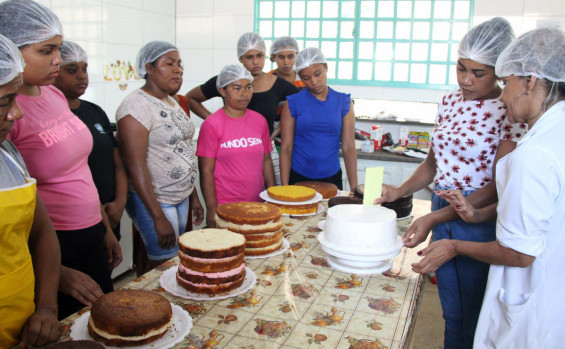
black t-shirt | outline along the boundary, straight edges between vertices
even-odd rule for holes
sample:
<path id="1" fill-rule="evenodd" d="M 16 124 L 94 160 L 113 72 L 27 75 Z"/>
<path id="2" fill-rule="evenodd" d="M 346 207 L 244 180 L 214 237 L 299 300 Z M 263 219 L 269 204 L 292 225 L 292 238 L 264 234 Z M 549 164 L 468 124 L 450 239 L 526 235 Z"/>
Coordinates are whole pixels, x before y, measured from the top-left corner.
<path id="1" fill-rule="evenodd" d="M 115 172 L 115 168 L 113 160 L 113 153 L 114 147 L 117 147 L 117 143 L 114 137 L 109 120 L 105 112 L 97 105 L 81 99 L 79 108 L 70 110 L 84 122 L 92 134 L 93 140 L 93 148 L 88 159 L 88 164 L 90 168 L 95 185 L 99 193 L 100 201 L 103 204 L 113 201 L 115 197 L 115 189 L 116 183 Z"/>
<path id="2" fill-rule="evenodd" d="M 254 92 L 251 100 L 248 106 L 249 109 L 259 113 L 266 118 L 270 133 L 273 133 L 273 123 L 277 119 L 279 104 L 280 102 L 285 101 L 287 96 L 299 92 L 299 89 L 291 83 L 279 77 L 278 77 L 270 90 L 262 92 Z M 217 76 L 215 76 L 200 86 L 200 87 L 204 96 L 208 99 L 215 97 L 222 97 L 216 87 Z"/>

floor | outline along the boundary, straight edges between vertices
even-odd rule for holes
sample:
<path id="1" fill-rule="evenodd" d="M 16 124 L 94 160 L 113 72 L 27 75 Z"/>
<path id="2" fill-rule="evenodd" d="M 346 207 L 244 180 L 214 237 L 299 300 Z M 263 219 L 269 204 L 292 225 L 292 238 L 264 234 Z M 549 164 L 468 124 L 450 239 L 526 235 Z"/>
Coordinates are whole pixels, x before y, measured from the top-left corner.
<path id="1" fill-rule="evenodd" d="M 423 296 L 416 320 L 416 325 L 411 344 L 409 349 L 438 349 L 443 348 L 443 337 L 444 321 L 441 315 L 441 307 L 438 294 L 437 286 L 433 284 L 426 278 L 422 294 Z M 135 271 L 131 270 L 114 279 L 114 288 L 117 289 L 131 281 L 135 278 Z"/>

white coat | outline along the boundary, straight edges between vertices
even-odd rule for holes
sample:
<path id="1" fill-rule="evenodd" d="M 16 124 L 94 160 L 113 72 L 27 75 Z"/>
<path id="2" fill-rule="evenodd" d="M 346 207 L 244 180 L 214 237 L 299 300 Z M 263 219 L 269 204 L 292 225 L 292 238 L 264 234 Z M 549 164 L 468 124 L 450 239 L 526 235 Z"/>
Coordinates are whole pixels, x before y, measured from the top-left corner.
<path id="1" fill-rule="evenodd" d="M 561 101 L 548 110 L 534 125 L 518 144 L 516 150 L 498 161 L 496 182 L 499 198 L 497 228 L 497 240 L 504 246 L 525 254 L 536 257 L 533 264 L 525 268 L 491 265 L 486 291 L 475 335 L 474 348 L 507 348 L 520 349 L 565 348 L 565 146 L 565 101 Z"/>

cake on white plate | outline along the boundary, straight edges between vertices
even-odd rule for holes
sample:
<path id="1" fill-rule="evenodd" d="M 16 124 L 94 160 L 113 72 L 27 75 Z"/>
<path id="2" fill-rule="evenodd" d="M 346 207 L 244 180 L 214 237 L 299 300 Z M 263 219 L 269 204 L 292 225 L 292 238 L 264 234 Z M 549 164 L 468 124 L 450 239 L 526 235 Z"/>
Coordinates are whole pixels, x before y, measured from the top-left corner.
<path id="1" fill-rule="evenodd" d="M 327 217 L 324 234 L 323 233 L 324 241 L 330 248 L 347 253 L 361 253 L 375 255 L 382 255 L 389 254 L 401 248 L 402 244 L 397 229 L 396 213 L 392 210 L 380 206 L 372 205 L 360 205 L 346 204 L 332 207 L 328 209 Z"/>

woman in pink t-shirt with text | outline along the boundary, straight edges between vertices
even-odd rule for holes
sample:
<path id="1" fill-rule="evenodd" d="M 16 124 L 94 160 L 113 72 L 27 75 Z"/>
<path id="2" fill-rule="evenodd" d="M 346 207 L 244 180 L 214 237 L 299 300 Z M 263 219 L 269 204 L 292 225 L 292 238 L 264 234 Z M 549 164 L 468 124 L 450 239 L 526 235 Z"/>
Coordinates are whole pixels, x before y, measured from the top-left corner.
<path id="1" fill-rule="evenodd" d="M 273 166 L 270 154 L 272 148 L 266 119 L 259 114 L 246 108 L 253 94 L 252 84 L 253 76 L 242 65 L 226 65 L 218 76 L 216 85 L 224 100 L 224 106 L 208 117 L 202 125 L 200 130 L 196 155 L 199 157 L 200 181 L 207 208 L 206 221 L 208 227 L 215 227 L 214 219 L 217 205 L 226 203 L 246 201 L 262 201 L 259 196 L 265 185 L 269 187 L 275 185 Z"/>

